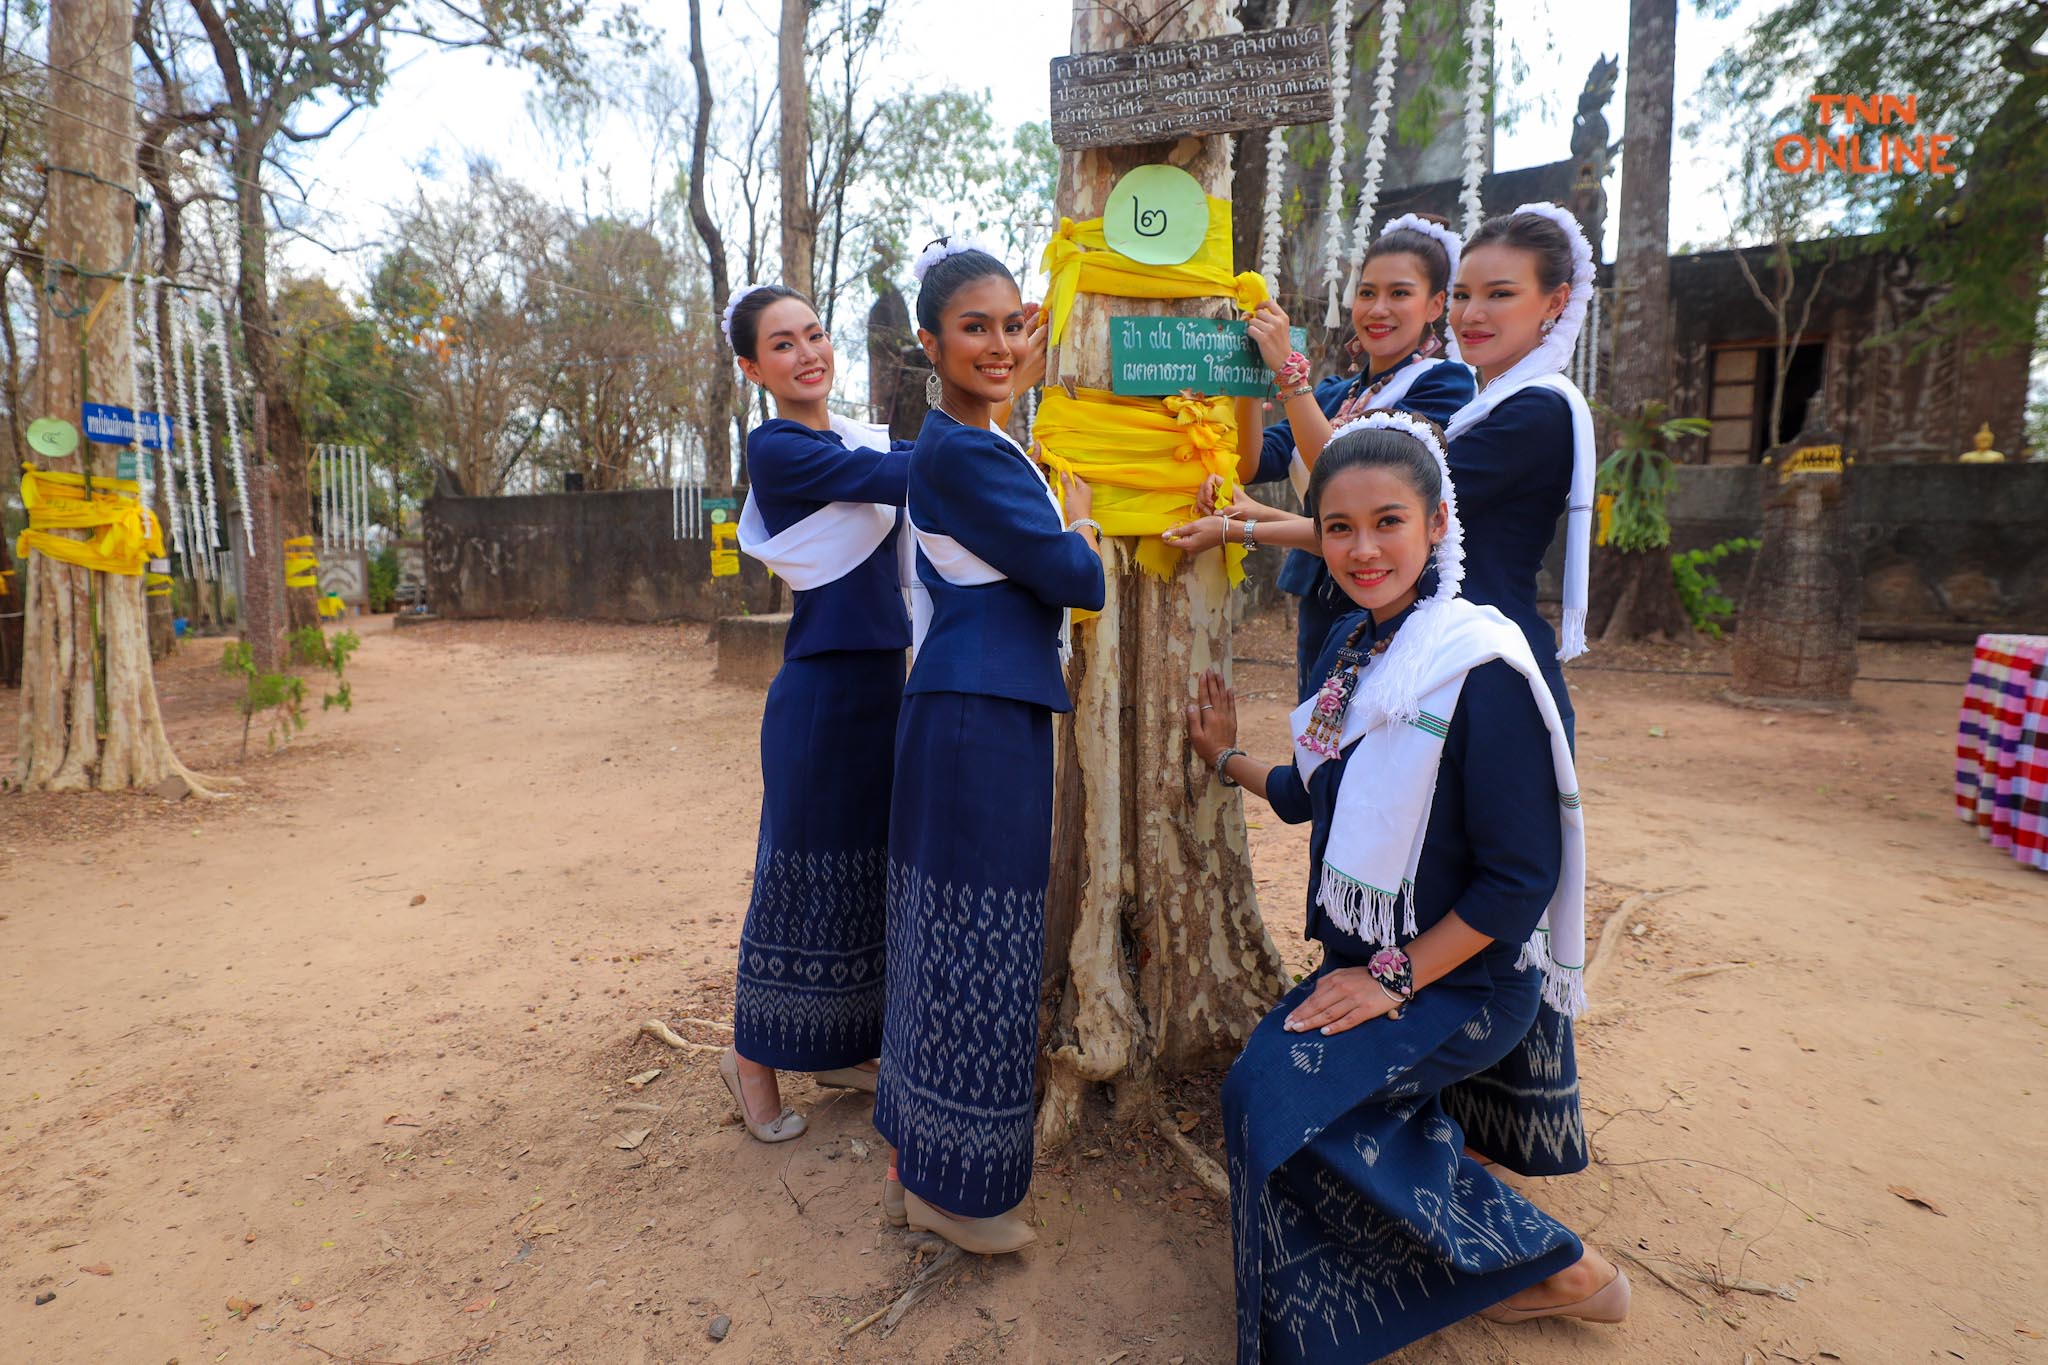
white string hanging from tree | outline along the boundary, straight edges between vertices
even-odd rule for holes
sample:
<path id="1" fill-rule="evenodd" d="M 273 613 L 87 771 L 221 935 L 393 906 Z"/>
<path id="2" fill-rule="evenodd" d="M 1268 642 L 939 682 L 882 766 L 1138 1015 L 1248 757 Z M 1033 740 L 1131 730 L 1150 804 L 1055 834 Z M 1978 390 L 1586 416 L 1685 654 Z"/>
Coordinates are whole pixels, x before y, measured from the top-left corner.
<path id="1" fill-rule="evenodd" d="M 1343 171 L 1350 60 L 1350 0 L 1335 0 L 1332 11 L 1330 39 L 1331 49 L 1333 112 L 1329 128 L 1330 144 L 1326 195 L 1323 218 L 1323 232 L 1325 249 L 1324 284 L 1333 301 L 1342 281 L 1343 273 L 1345 225 L 1343 210 Z"/>
<path id="2" fill-rule="evenodd" d="M 218 498 L 212 460 L 210 423 L 206 403 L 206 349 L 210 344 L 211 327 L 206 323 L 203 309 L 196 305 L 192 309 L 194 329 L 193 368 L 195 403 L 200 423 L 200 456 L 204 487 L 204 540 L 210 560 L 218 578 L 219 550 L 224 547 L 219 529 Z"/>
<path id="3" fill-rule="evenodd" d="M 129 430 L 131 452 L 138 486 L 138 504 L 147 519 L 154 519 L 152 476 L 147 452 L 143 445 L 142 426 L 143 411 L 139 351 L 134 341 L 139 321 L 135 303 L 136 280 L 131 276 L 124 281 L 123 300 L 125 324 L 129 340 L 128 353 L 128 392 L 130 417 Z"/>
<path id="4" fill-rule="evenodd" d="M 1350 242 L 1348 275 L 1341 295 L 1333 289 L 1328 302 L 1325 326 L 1336 327 L 1341 321 L 1346 302 L 1355 291 L 1370 238 L 1382 180 L 1396 75 L 1398 44 L 1404 0 L 1383 0 L 1373 99 L 1364 166 L 1364 177 Z"/>
<path id="5" fill-rule="evenodd" d="M 1490 37 L 1492 20 L 1489 0 L 1469 0 L 1466 31 L 1467 57 L 1464 121 L 1465 156 L 1461 202 L 1463 217 L 1461 235 L 1469 238 L 1481 224 L 1483 217 L 1481 182 L 1485 167 L 1485 96 L 1491 84 Z"/>
<path id="6" fill-rule="evenodd" d="M 1280 276 L 1282 191 L 1287 161 L 1284 126 L 1277 125 L 1268 132 L 1265 194 L 1263 207 L 1260 269 L 1271 291 L 1277 294 Z M 1290 15 L 1290 0 L 1278 0 L 1273 25 L 1276 29 L 1287 26 Z"/>
<path id="7" fill-rule="evenodd" d="M 220 378 L 226 427 L 226 446 L 245 535 L 245 555 L 254 556 L 253 523 L 247 490 L 246 471 L 239 424 L 239 396 L 234 380 L 227 309 L 217 294 L 212 297 L 220 328 L 218 347 Z"/>
<path id="8" fill-rule="evenodd" d="M 181 558 L 185 553 L 183 519 L 180 505 L 173 445 L 183 439 L 169 423 L 164 380 L 165 357 L 162 342 L 161 294 L 165 284 L 161 279 L 149 278 L 144 281 L 145 322 L 150 353 L 153 409 L 158 416 L 159 458 L 172 548 Z"/>

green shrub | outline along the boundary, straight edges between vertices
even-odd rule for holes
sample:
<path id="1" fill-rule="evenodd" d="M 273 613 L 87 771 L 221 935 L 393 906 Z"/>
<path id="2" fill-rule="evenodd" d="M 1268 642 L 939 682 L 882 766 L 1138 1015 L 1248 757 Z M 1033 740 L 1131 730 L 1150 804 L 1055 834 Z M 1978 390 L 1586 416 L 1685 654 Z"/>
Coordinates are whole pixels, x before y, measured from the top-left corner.
<path id="1" fill-rule="evenodd" d="M 387 545 L 370 559 L 367 590 L 368 608 L 373 614 L 393 610 L 400 572 L 397 552 L 394 546 Z"/>
<path id="2" fill-rule="evenodd" d="M 1731 555 L 1757 549 L 1761 542 L 1757 538 L 1744 537 L 1721 542 L 1711 547 L 1674 554 L 1671 558 L 1676 589 L 1695 629 L 1717 639 L 1723 636 L 1722 622 L 1734 614 L 1734 603 L 1725 595 L 1717 578 L 1708 568 Z"/>

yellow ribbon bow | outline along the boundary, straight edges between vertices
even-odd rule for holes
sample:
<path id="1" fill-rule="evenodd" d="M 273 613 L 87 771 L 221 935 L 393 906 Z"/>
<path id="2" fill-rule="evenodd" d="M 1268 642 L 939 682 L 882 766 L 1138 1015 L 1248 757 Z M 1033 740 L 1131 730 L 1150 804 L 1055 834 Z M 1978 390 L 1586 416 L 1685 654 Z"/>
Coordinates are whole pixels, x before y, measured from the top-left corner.
<path id="1" fill-rule="evenodd" d="M 1049 277 L 1050 343 L 1059 344 L 1078 292 L 1122 297 L 1163 299 L 1220 296 L 1233 298 L 1242 312 L 1249 313 L 1271 296 L 1268 284 L 1258 272 L 1234 272 L 1230 201 L 1208 196 L 1209 219 L 1203 242 L 1193 257 L 1179 265 L 1147 265 L 1108 248 L 1101 218 L 1079 221 L 1063 218 L 1058 233 L 1046 248 L 1041 265 Z"/>
<path id="2" fill-rule="evenodd" d="M 160 532 L 153 514 L 141 505 L 138 484 L 132 480 L 93 478 L 89 488 L 84 475 L 41 470 L 25 463 L 20 488 L 23 503 L 28 512 L 28 526 L 17 539 L 16 556 L 21 559 L 31 551 L 94 571 L 131 576 L 143 575 L 149 560 L 165 553 Z M 75 529 L 98 532 L 83 540 L 56 533 Z"/>

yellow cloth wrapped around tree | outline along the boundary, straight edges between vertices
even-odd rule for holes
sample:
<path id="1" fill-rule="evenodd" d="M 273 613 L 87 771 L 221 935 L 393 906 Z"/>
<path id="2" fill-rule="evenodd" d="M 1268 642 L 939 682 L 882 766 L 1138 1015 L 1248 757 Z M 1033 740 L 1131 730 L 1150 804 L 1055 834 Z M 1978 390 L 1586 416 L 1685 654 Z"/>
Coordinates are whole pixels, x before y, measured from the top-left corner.
<path id="1" fill-rule="evenodd" d="M 285 585 L 289 588 L 317 588 L 317 558 L 312 551 L 313 536 L 299 536 L 283 540 Z"/>
<path id="2" fill-rule="evenodd" d="M 1138 537 L 1136 556 L 1141 567 L 1164 579 L 1176 569 L 1182 553 L 1159 538 L 1163 531 L 1194 518 L 1196 496 L 1208 475 L 1217 474 L 1225 481 L 1220 497 L 1227 502 L 1235 486 L 1237 460 L 1237 430 L 1234 398 L 1120 396 L 1106 391 L 1080 388 L 1072 399 L 1060 388 L 1044 390 L 1032 432 L 1043 461 L 1054 470 L 1079 476 L 1093 491 L 1093 515 L 1104 535 Z M 1226 566 L 1232 585 L 1242 581 L 1243 546 L 1226 545 Z"/>
<path id="3" fill-rule="evenodd" d="M 1230 201 L 1208 196 L 1209 222 L 1202 246 L 1190 260 L 1178 265 L 1147 265 L 1108 248 L 1101 218 L 1079 221 L 1063 218 L 1058 232 L 1043 254 L 1042 267 L 1050 278 L 1048 302 L 1050 343 L 1059 344 L 1078 292 L 1119 297 L 1165 299 L 1219 296 L 1232 298 L 1246 314 L 1271 296 L 1266 280 L 1256 272 L 1234 272 Z"/>
<path id="4" fill-rule="evenodd" d="M 94 477 L 88 487 L 84 475 L 40 470 L 24 464 L 20 489 L 29 525 L 17 539 L 16 556 L 20 559 L 31 551 L 94 571 L 131 576 L 143 575 L 149 560 L 165 554 L 160 530 L 152 513 L 141 505 L 139 487 L 136 481 Z M 82 541 L 56 532 L 79 530 L 97 533 Z"/>

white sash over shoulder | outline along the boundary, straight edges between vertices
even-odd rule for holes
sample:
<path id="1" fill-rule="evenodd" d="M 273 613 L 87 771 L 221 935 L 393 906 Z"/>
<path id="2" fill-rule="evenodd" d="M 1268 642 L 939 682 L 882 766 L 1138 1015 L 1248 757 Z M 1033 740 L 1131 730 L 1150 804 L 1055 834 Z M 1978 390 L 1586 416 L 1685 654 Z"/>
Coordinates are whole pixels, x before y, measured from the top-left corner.
<path id="1" fill-rule="evenodd" d="M 825 586 L 845 576 L 874 553 L 897 523 L 899 508 L 885 504 L 835 502 L 824 506 L 779 533 L 770 535 L 750 488 L 738 523 L 739 548 L 766 565 L 799 592 Z M 834 415 L 831 428 L 851 448 L 888 451 L 890 444 L 887 430 Z"/>
<path id="2" fill-rule="evenodd" d="M 979 557 L 950 535 L 926 531 L 909 521 L 917 548 L 941 578 L 955 586 L 978 586 L 1006 580 L 1008 576 Z M 913 603 L 913 658 L 921 645 L 930 624 L 931 610 L 928 594 L 920 586 L 921 602 Z M 1063 613 L 1060 634 L 1060 656 L 1063 667 L 1071 656 L 1070 613 Z M 1057 518 L 1064 518 L 1056 495 L 1048 485 L 1045 492 Z M 1002 437 L 1024 455 L 1024 448 L 1004 430 L 992 426 L 988 429 Z M 914 570 L 905 581 L 915 581 Z"/>

